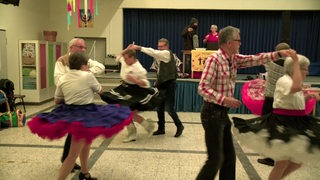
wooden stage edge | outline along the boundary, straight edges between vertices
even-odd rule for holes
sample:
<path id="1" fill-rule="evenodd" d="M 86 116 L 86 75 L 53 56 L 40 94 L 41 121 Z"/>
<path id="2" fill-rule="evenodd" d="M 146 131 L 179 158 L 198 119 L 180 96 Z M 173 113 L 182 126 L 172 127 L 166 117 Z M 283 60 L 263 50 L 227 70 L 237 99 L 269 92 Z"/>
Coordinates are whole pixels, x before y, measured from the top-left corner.
<path id="1" fill-rule="evenodd" d="M 98 80 L 103 80 L 104 82 L 108 80 L 108 79 L 119 80 L 120 80 L 120 73 L 118 72 L 106 72 L 108 73 L 98 75 L 96 76 Z M 255 79 L 257 76 L 257 74 L 237 74 L 237 78 L 236 82 L 238 83 L 242 83 L 248 81 L 247 78 L 247 77 L 251 77 Z M 320 85 L 320 76 L 307 76 L 306 81 L 305 79 L 304 83 L 315 85 Z M 178 78 L 177 81 L 194 82 L 199 82 L 200 80 L 201 79 L 183 78 Z M 149 80 L 155 80 L 156 78 L 156 73 L 154 72 L 148 72 L 147 76 Z"/>

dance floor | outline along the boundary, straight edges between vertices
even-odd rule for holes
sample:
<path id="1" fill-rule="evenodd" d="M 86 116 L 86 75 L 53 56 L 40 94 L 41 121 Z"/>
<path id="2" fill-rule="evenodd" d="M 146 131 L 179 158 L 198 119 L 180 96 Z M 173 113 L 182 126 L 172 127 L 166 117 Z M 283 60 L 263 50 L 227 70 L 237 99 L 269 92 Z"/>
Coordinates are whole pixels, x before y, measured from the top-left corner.
<path id="1" fill-rule="evenodd" d="M 141 126 L 137 125 L 138 133 L 137 141 L 129 143 L 121 143 L 127 134 L 126 130 L 121 131 L 119 134 L 109 139 L 98 138 L 93 144 L 90 152 L 89 165 L 91 174 L 101 180 L 190 180 L 195 179 L 199 171 L 206 159 L 206 151 L 204 139 L 204 133 L 200 119 L 200 113 L 196 112 L 179 112 L 178 114 L 183 122 L 185 129 L 181 137 L 177 138 L 173 137 L 176 130 L 175 126 L 171 118 L 166 114 L 166 135 L 148 137 L 146 132 Z M 42 139 L 31 133 L 27 127 L 21 127 L 0 130 L 0 175 L 1 179 L 12 180 L 48 180 L 57 179 L 58 172 L 61 165 L 60 160 L 65 138 L 55 141 L 50 141 Z M 263 157 L 255 152 L 243 146 L 234 138 L 234 144 L 237 156 L 236 169 L 236 180 L 266 180 L 272 167 L 257 163 L 257 159 Z M 320 163 L 314 164 L 306 164 L 299 170 L 295 172 L 286 179 L 290 180 L 315 180 L 319 179 L 320 173 L 319 169 Z M 50 111 L 55 104 L 51 101 L 40 105 L 27 105 L 27 114 L 28 118 L 32 117 L 37 113 L 46 111 Z M 145 118 L 151 118 L 155 124 L 157 120 L 156 112 L 151 111 L 141 113 Z M 70 174 L 67 179 L 77 180 L 79 171 Z M 240 116 L 246 118 L 253 117 L 253 115 L 243 114 L 230 114 L 230 117 L 235 116 Z M 104 103 L 97 98 L 94 103 Z"/>

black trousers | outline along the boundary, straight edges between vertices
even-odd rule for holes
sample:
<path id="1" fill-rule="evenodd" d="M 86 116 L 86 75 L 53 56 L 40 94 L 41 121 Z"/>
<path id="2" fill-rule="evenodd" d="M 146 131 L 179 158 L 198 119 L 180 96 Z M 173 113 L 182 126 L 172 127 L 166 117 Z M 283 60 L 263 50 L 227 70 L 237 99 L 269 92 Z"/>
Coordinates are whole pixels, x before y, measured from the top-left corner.
<path id="1" fill-rule="evenodd" d="M 231 122 L 228 116 L 228 112 L 229 108 L 218 105 L 211 103 L 205 102 L 202 106 L 201 113 L 201 119 L 202 123 L 205 133 L 205 141 L 207 149 L 207 153 L 208 157 L 204 165 L 200 171 L 196 179 L 199 180 L 213 180 L 219 170 L 219 180 L 234 180 L 236 171 L 236 158 L 235 151 L 233 143 L 233 139 L 231 131 Z"/>
<path id="2" fill-rule="evenodd" d="M 175 105 L 175 96 L 176 84 L 176 80 L 170 80 L 158 86 L 160 93 L 161 94 L 165 93 L 163 100 L 161 102 L 157 108 L 158 124 L 158 129 L 163 130 L 165 130 L 165 109 L 166 109 L 169 115 L 170 115 L 174 122 L 177 127 L 183 126 L 178 116 L 174 107 Z"/>
<path id="3" fill-rule="evenodd" d="M 272 97 L 267 97 L 266 95 L 263 106 L 262 115 L 264 115 L 272 112 L 273 108 L 273 104 L 274 98 Z"/>
<path id="4" fill-rule="evenodd" d="M 63 162 L 67 157 L 68 156 L 71 144 L 71 141 L 72 137 L 69 133 L 65 141 L 63 152 L 61 159 L 61 162 Z"/>

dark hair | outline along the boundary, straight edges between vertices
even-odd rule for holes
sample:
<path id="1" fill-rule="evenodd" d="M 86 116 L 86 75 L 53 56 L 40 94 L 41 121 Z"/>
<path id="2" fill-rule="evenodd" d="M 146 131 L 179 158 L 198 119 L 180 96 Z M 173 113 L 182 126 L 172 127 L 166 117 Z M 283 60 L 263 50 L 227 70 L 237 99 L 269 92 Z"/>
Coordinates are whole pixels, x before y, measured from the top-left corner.
<path id="1" fill-rule="evenodd" d="M 76 52 L 72 53 L 69 57 L 69 59 L 70 69 L 74 69 L 79 70 L 81 69 L 82 65 L 87 65 L 88 61 L 88 58 L 84 53 L 80 52 Z"/>

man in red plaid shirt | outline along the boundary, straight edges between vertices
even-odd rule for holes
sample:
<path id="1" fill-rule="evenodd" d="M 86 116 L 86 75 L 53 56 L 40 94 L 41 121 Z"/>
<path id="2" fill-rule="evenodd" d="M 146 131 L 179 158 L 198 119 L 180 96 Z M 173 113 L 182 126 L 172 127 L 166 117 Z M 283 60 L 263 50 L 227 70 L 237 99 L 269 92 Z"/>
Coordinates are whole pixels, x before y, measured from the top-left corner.
<path id="1" fill-rule="evenodd" d="M 201 119 L 203 127 L 205 131 L 205 139 L 207 150 L 208 158 L 198 175 L 196 180 L 201 180 L 214 179 L 219 169 L 219 179 L 226 179 L 230 180 L 235 179 L 235 170 L 236 158 L 231 130 L 231 122 L 228 116 L 228 112 L 229 108 L 237 108 L 242 104 L 239 100 L 233 97 L 234 93 L 236 79 L 237 69 L 255 66 L 264 64 L 270 61 L 274 61 L 282 57 L 289 56 L 289 50 L 284 50 L 266 53 L 260 53 L 256 55 L 243 55 L 239 54 L 239 49 L 241 44 L 240 33 L 240 29 L 230 26 L 221 29 L 219 37 L 219 50 L 213 54 L 206 60 L 204 69 L 198 88 L 198 93 L 203 97 L 204 101 L 201 111 Z"/>

